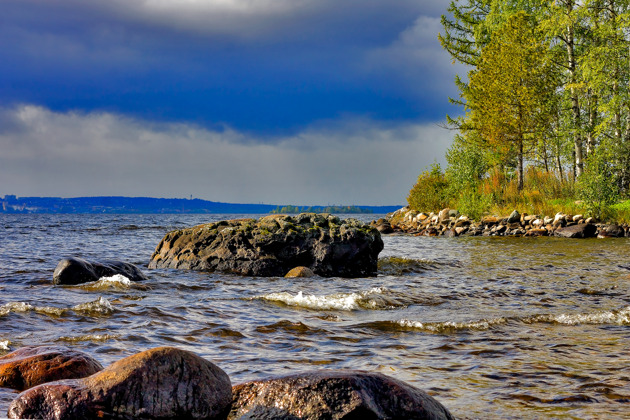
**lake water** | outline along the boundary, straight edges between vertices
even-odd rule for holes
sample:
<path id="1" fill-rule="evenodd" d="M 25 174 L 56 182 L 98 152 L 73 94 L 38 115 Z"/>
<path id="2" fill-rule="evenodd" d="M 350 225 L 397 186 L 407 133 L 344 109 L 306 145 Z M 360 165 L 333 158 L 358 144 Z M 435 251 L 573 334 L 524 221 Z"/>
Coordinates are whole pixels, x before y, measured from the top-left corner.
<path id="1" fill-rule="evenodd" d="M 105 365 L 142 350 L 167 345 L 189 350 L 214 361 L 230 375 L 233 383 L 275 375 L 318 369 L 359 369 L 377 371 L 408 382 L 432 394 L 459 418 L 533 419 L 538 418 L 629 418 L 630 410 L 630 244 L 627 239 L 573 240 L 550 238 L 448 238 L 384 236 L 383 264 L 378 277 L 354 279 L 329 278 L 297 279 L 243 277 L 213 273 L 146 269 L 156 245 L 167 231 L 240 215 L 0 215 L 0 355 L 25 345 L 62 344 L 88 352 Z M 116 259 L 139 265 L 150 279 L 136 284 L 115 277 L 86 285 L 68 287 L 52 286 L 52 273 L 59 260 L 70 255 L 91 260 Z M 0 388 L 0 418 L 17 393 Z M 392 260 L 389 256 L 420 260 L 415 262 Z"/>

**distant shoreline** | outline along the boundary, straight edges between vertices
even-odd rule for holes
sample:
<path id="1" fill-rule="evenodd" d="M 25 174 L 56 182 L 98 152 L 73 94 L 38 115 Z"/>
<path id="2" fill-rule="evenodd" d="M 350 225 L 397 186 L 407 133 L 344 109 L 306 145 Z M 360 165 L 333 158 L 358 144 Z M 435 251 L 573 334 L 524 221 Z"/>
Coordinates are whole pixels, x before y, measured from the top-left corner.
<path id="1" fill-rule="evenodd" d="M 105 196 L 65 198 L 55 197 L 19 197 L 12 195 L 5 195 L 0 201 L 0 214 L 268 214 L 287 207 L 296 208 L 307 208 L 307 206 L 291 206 L 272 204 L 246 204 L 217 202 L 197 199 Z M 335 209 L 335 213 L 358 214 L 383 214 L 392 212 L 400 208 L 400 205 L 390 206 L 335 206 L 308 206 L 312 212 L 326 212 L 326 210 Z"/>

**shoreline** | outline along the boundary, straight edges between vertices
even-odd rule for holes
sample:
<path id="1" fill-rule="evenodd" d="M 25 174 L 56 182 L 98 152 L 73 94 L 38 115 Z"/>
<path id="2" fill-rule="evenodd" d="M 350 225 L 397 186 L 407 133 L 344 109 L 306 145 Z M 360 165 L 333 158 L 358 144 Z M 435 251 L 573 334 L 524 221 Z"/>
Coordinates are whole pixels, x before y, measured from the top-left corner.
<path id="1" fill-rule="evenodd" d="M 599 223 L 592 218 L 584 218 L 582 214 L 574 215 L 558 213 L 554 217 L 549 216 L 521 214 L 516 209 L 509 216 L 485 216 L 479 220 L 473 220 L 454 209 L 446 208 L 437 213 L 418 212 L 406 206 L 382 218 L 374 221 L 370 224 L 384 234 L 400 233 L 416 236 L 444 236 L 448 237 L 469 236 L 497 236 L 528 237 L 551 236 L 570 238 L 625 238 L 630 237 L 630 230 L 628 224 Z"/>

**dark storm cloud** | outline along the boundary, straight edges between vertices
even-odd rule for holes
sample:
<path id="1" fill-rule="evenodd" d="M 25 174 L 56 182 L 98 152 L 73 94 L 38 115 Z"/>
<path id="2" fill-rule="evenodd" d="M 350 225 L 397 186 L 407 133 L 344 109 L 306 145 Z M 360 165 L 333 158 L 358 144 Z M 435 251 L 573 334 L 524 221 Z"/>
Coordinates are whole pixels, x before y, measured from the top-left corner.
<path id="1" fill-rule="evenodd" d="M 404 0 L 375 1 L 367 0 L 206 0 L 94 0 L 89 2 L 74 0 L 3 0 L 0 18 L 0 63 L 0 89 L 2 105 L 33 103 L 57 110 L 107 111 L 139 117 L 144 120 L 191 121 L 214 130 L 230 127 L 261 135 L 260 139 L 295 133 L 320 120 L 366 117 L 383 122 L 412 122 L 441 120 L 449 108 L 446 98 L 452 91 L 453 68 L 435 40 L 439 17 L 448 1 L 431 2 Z"/>

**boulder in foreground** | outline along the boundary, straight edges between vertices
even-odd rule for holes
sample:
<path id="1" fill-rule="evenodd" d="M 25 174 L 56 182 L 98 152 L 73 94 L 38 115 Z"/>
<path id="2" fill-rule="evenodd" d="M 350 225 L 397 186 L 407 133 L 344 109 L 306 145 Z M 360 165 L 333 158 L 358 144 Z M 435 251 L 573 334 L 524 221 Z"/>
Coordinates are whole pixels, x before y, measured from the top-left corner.
<path id="1" fill-rule="evenodd" d="M 139 281 L 147 279 L 146 275 L 137 267 L 133 264 L 117 261 L 89 262 L 80 258 L 66 258 L 59 262 L 53 274 L 53 284 L 73 285 L 97 281 L 102 277 L 109 277 L 118 274 L 122 275 L 133 281 Z"/>
<path id="2" fill-rule="evenodd" d="M 92 357 L 82 352 L 61 346 L 29 346 L 23 347 L 0 358 L 0 386 L 20 390 L 27 389 L 47 382 L 64 379 L 73 379 L 87 377 L 103 369 L 102 365 Z"/>
<path id="3" fill-rule="evenodd" d="M 261 276 L 283 276 L 295 267 L 306 266 L 319 276 L 359 277 L 375 276 L 377 271 L 378 255 L 383 248 L 383 243 L 379 232 L 373 227 L 354 219 L 342 220 L 335 216 L 304 213 L 296 216 L 280 215 L 267 216 L 259 219 L 238 219 L 207 224 L 168 233 L 158 245 L 152 257 L 149 268 L 172 268 L 229 272 L 242 275 Z"/>
<path id="4" fill-rule="evenodd" d="M 436 400 L 423 391 L 405 383 L 378 373 L 372 373 L 360 371 L 320 371 L 244 383 L 233 387 L 233 404 L 228 420 L 247 419 L 309 420 L 332 419 L 373 419 L 454 419 L 450 412 Z"/>
<path id="5" fill-rule="evenodd" d="M 200 419 L 225 418 L 230 409 L 231 395 L 231 383 L 226 373 L 212 363 L 190 352 L 169 347 L 161 347 L 133 355 L 114 363 L 102 371 L 87 378 L 61 381 L 40 385 L 23 392 L 10 404 L 8 418 L 34 418 L 51 420 L 116 419 L 169 419 L 173 418 Z"/>

